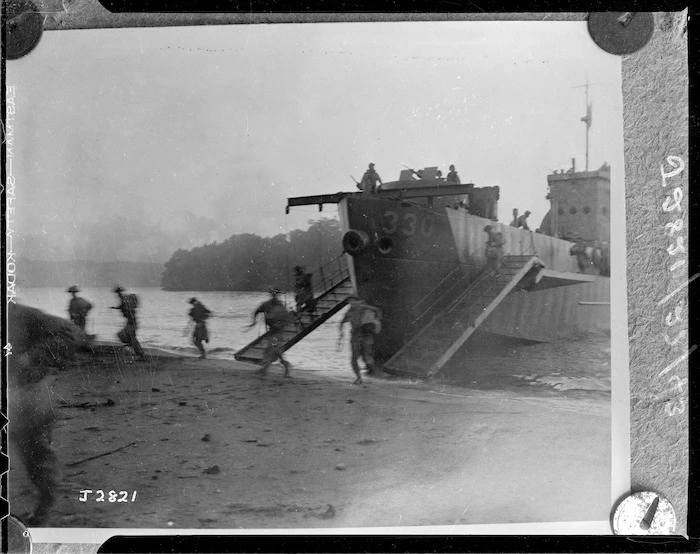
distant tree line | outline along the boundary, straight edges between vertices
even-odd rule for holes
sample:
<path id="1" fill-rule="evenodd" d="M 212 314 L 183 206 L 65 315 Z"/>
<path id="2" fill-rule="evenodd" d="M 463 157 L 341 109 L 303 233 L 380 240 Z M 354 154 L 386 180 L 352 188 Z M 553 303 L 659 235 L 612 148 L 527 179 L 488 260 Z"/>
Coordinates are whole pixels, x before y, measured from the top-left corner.
<path id="1" fill-rule="evenodd" d="M 163 264 L 155 262 L 135 262 L 123 261 L 103 262 L 88 260 L 54 261 L 23 259 L 17 258 L 17 279 L 22 287 L 61 287 L 66 288 L 71 285 L 90 286 L 112 286 L 117 283 L 127 287 L 155 287 L 159 286 L 163 270 Z"/>
<path id="2" fill-rule="evenodd" d="M 310 221 L 308 230 L 293 230 L 288 235 L 280 234 L 270 238 L 249 234 L 234 235 L 222 242 L 216 242 L 188 250 L 178 249 L 167 262 L 160 282 L 164 290 L 221 291 L 260 291 L 272 286 L 285 290 L 293 290 L 293 268 L 297 265 L 305 266 L 308 273 L 338 257 L 342 250 L 342 234 L 339 222 L 334 219 L 324 218 Z"/>

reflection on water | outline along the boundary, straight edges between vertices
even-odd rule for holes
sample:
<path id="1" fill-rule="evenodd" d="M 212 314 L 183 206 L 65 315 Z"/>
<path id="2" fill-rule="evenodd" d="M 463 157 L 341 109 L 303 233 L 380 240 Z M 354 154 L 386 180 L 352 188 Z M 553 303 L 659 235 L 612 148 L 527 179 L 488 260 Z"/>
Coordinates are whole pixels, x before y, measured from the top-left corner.
<path id="1" fill-rule="evenodd" d="M 170 292 L 155 288 L 136 288 L 127 290 L 139 295 L 139 339 L 143 345 L 197 356 L 197 351 L 190 341 L 190 329 L 187 314 L 191 306 L 187 301 L 194 295 L 214 313 L 208 323 L 210 342 L 207 347 L 208 355 L 213 358 L 232 359 L 235 352 L 264 332 L 264 327 L 260 317 L 254 328 L 249 328 L 255 308 L 270 296 L 265 293 L 251 292 Z M 296 369 L 312 371 L 342 371 L 351 374 L 349 345 L 344 340 L 340 351 L 336 350 L 338 333 L 337 326 L 343 315 L 337 314 L 290 349 L 285 355 Z M 96 339 L 117 341 L 116 334 L 123 326 L 124 320 L 120 312 L 109 308 L 118 305 L 118 299 L 110 287 L 82 288 L 80 295 L 92 302 L 93 308 L 88 316 L 87 333 L 98 335 Z M 67 308 L 70 296 L 63 288 L 29 288 L 20 290 L 18 302 L 41 309 L 51 314 L 67 317 Z M 289 307 L 293 307 L 293 294 L 288 294 L 281 297 Z"/>

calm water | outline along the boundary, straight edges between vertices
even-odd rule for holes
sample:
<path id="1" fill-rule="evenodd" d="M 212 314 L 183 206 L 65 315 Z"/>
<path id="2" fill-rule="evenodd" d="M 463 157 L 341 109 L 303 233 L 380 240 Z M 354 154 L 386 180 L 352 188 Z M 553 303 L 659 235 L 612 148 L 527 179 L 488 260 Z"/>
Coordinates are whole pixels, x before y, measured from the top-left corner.
<path id="1" fill-rule="evenodd" d="M 233 359 L 234 353 L 264 332 L 264 326 L 259 317 L 255 328 L 246 328 L 252 322 L 252 313 L 258 304 L 270 297 L 267 293 L 240 292 L 169 292 L 156 288 L 134 288 L 127 291 L 136 293 L 139 297 L 139 325 L 138 336 L 142 345 L 185 354 L 197 355 L 199 351 L 190 343 L 190 335 L 185 333 L 188 328 L 189 297 L 195 296 L 215 314 L 208 321 L 210 342 L 206 349 L 211 358 Z M 332 318 L 290 349 L 285 355 L 297 370 L 352 373 L 349 362 L 350 353 L 347 340 L 343 341 L 340 352 L 336 350 L 338 333 L 337 326 L 342 317 L 342 312 Z M 124 319 L 119 311 L 109 308 L 118 304 L 118 298 L 112 291 L 111 287 L 83 288 L 80 295 L 93 303 L 93 310 L 88 314 L 87 332 L 98 335 L 96 339 L 118 341 L 115 334 L 124 326 Z M 19 291 L 18 302 L 41 309 L 51 314 L 67 317 L 67 307 L 71 296 L 62 288 L 26 288 Z M 293 294 L 280 296 L 289 307 L 293 307 Z M 350 332 L 346 327 L 345 336 Z"/>

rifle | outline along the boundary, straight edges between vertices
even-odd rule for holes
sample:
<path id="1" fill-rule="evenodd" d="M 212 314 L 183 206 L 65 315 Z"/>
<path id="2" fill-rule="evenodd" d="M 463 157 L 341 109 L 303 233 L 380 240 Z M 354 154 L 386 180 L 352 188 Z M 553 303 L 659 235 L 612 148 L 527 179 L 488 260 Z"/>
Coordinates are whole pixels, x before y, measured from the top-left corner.
<path id="1" fill-rule="evenodd" d="M 403 166 L 404 167 L 409 170 L 420 179 L 422 179 L 422 175 L 420 171 L 417 171 L 409 167 L 404 164 L 402 164 Z"/>
<path id="2" fill-rule="evenodd" d="M 351 177 L 355 183 L 357 187 L 359 190 L 363 190 L 360 183 L 351 175 Z"/>

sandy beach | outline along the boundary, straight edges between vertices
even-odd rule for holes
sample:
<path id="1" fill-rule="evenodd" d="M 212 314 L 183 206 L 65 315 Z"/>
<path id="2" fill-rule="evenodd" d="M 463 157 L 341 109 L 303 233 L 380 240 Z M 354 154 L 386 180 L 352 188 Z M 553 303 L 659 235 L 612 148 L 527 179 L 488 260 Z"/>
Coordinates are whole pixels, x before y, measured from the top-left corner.
<path id="1" fill-rule="evenodd" d="M 59 456 L 64 477 L 47 527 L 196 528 L 323 528 L 606 520 L 610 506 L 610 393 L 597 387 L 570 386 L 593 375 L 609 375 L 609 353 L 604 352 L 606 341 L 597 341 L 598 356 L 581 363 L 546 365 L 554 345 L 534 345 L 529 351 L 501 349 L 479 373 L 482 377 L 467 386 L 384 378 L 367 378 L 363 386 L 352 386 L 353 372 L 327 374 L 294 369 L 291 379 L 283 379 L 281 366 L 273 365 L 266 379 L 255 373 L 256 366 L 228 360 L 199 360 L 152 351 L 147 363 L 136 363 L 120 349 L 107 347 L 94 354 L 81 353 L 77 362 L 53 377 L 52 389 L 58 415 L 52 443 Z M 12 464 L 10 498 L 13 513 L 22 518 L 31 510 L 35 495 L 20 464 Z M 120 501 L 109 502 L 109 491 L 117 491 Z M 93 490 L 84 502 L 79 499 L 83 490 Z M 98 489 L 105 492 L 104 502 L 98 501 Z M 578 346 L 591 352 L 591 342 Z M 521 362 L 514 366 L 512 356 L 520 356 Z"/>

